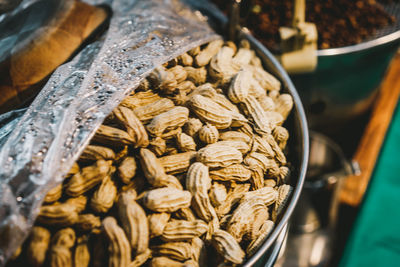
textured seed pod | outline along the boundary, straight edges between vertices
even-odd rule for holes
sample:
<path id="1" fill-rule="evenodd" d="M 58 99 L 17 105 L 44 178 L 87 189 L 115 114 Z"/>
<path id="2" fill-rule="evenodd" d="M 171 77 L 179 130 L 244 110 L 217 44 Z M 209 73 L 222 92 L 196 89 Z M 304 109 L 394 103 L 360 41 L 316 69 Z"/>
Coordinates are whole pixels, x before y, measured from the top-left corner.
<path id="1" fill-rule="evenodd" d="M 164 186 L 167 179 L 167 177 L 164 168 L 159 159 L 157 159 L 153 152 L 147 149 L 143 148 L 140 151 L 140 161 L 143 172 L 145 176 L 150 184 L 157 187 Z"/>
<path id="2" fill-rule="evenodd" d="M 149 104 L 153 103 L 161 99 L 161 97 L 157 94 L 150 90 L 149 91 L 139 92 L 137 92 L 130 96 L 125 97 L 121 103 L 120 105 L 126 107 L 127 107 L 133 110 L 134 109 L 141 106 L 145 106 Z"/>
<path id="3" fill-rule="evenodd" d="M 202 127 L 203 125 L 201 121 L 199 119 L 195 118 L 189 118 L 188 120 L 183 127 L 183 131 L 190 136 L 194 137 L 197 133 Z"/>
<path id="4" fill-rule="evenodd" d="M 283 165 L 285 165 L 287 161 L 286 162 L 286 158 L 283 152 L 276 141 L 272 135 L 267 135 L 263 137 L 270 145 L 275 154 L 275 159 L 276 157 L 277 161 Z"/>
<path id="5" fill-rule="evenodd" d="M 187 76 L 186 70 L 185 70 L 183 66 L 177 65 L 173 67 L 169 69 L 168 68 L 168 72 L 172 72 L 174 75 L 177 82 L 180 83 L 186 80 Z"/>
<path id="6" fill-rule="evenodd" d="M 241 241 L 243 237 L 247 232 L 251 225 L 254 221 L 254 214 L 256 214 L 257 210 L 265 209 L 264 200 L 256 197 L 257 198 L 250 199 L 240 202 L 239 206 L 233 211 L 232 216 L 229 222 L 227 227 L 227 231 L 239 242 Z"/>
<path id="7" fill-rule="evenodd" d="M 120 196 L 118 200 L 118 212 L 121 223 L 130 244 L 132 250 L 136 251 L 137 254 L 144 253 L 148 247 L 149 239 L 149 228 L 147 219 L 146 215 L 144 211 L 140 205 L 136 203 L 134 195 L 127 192 L 123 192 Z"/>
<path id="8" fill-rule="evenodd" d="M 180 261 L 184 261 L 191 258 L 191 247 L 190 243 L 184 242 L 169 242 L 156 246 L 152 247 L 152 249 L 155 255 L 159 256 L 163 256 L 176 260 Z"/>
<path id="9" fill-rule="evenodd" d="M 182 267 L 186 266 L 182 262 L 174 260 L 164 256 L 160 256 L 162 257 L 153 257 L 150 262 L 149 265 L 151 267 L 167 267 L 165 266 L 172 267 Z"/>
<path id="10" fill-rule="evenodd" d="M 209 98 L 199 95 L 194 95 L 189 99 L 189 104 L 193 111 L 203 122 L 207 122 L 213 125 L 219 129 L 226 129 L 231 125 L 232 121 L 232 117 L 231 112 L 223 108 L 219 105 Z"/>
<path id="11" fill-rule="evenodd" d="M 240 264 L 243 262 L 245 255 L 244 251 L 241 248 L 237 241 L 228 232 L 221 230 L 215 230 L 215 231 L 212 238 L 212 244 L 220 255 L 224 257 L 224 259 L 228 261 L 236 264 Z"/>
<path id="12" fill-rule="evenodd" d="M 250 181 L 254 190 L 256 190 L 262 188 L 264 183 L 264 169 L 260 166 L 250 167 L 251 173 Z"/>
<path id="13" fill-rule="evenodd" d="M 240 151 L 233 147 L 228 146 L 224 145 L 215 144 L 211 144 L 199 150 L 197 154 L 197 161 L 201 162 L 206 165 L 210 167 L 226 167 L 233 164 L 241 163 L 243 159 L 242 154 Z"/>
<path id="14" fill-rule="evenodd" d="M 104 125 L 100 125 L 100 126 L 96 132 L 92 140 L 99 143 L 109 145 L 114 145 L 119 146 L 123 145 L 134 144 L 135 140 L 125 131 L 121 130 L 117 128 Z"/>
<path id="15" fill-rule="evenodd" d="M 38 226 L 34 226 L 30 233 L 29 242 L 26 249 L 26 254 L 28 262 L 31 266 L 37 267 L 42 266 L 45 260 L 47 251 L 49 246 L 51 233 L 46 228 Z"/>
<path id="16" fill-rule="evenodd" d="M 196 87 L 193 82 L 186 80 L 181 82 L 177 85 L 176 90 L 178 90 L 180 92 L 185 94 L 185 96 L 196 88 Z M 182 105 L 184 103 L 183 101 Z"/>
<path id="17" fill-rule="evenodd" d="M 66 200 L 65 200 L 64 204 L 69 205 L 75 208 L 75 211 L 78 213 L 82 212 L 86 207 L 87 202 L 88 200 L 86 196 L 82 195 L 74 198 L 69 198 Z"/>
<path id="18" fill-rule="evenodd" d="M 238 132 L 239 132 L 243 133 L 247 135 L 252 139 L 254 138 L 254 134 L 253 129 L 250 125 L 251 124 L 245 123 L 239 128 L 238 127 Z"/>
<path id="19" fill-rule="evenodd" d="M 82 236 L 77 238 L 77 242 L 74 253 L 74 257 L 73 261 L 75 267 L 85 267 L 89 266 L 90 258 L 90 253 L 88 245 L 88 236 Z"/>
<path id="20" fill-rule="evenodd" d="M 207 262 L 208 260 L 207 255 L 207 251 L 206 246 L 203 240 L 198 237 L 194 237 L 191 242 L 192 252 L 192 259 L 196 262 L 197 262 L 199 266 L 208 266 Z"/>
<path id="21" fill-rule="evenodd" d="M 77 162 L 74 162 L 67 174 L 66 177 L 69 177 L 79 172 L 80 170 L 80 168 Z"/>
<path id="22" fill-rule="evenodd" d="M 229 111 L 233 114 L 239 114 L 240 112 L 237 106 L 230 101 L 225 95 L 219 93 L 215 93 L 211 96 L 207 96 L 210 98 L 219 105 L 223 108 Z"/>
<path id="23" fill-rule="evenodd" d="M 252 59 L 254 55 L 254 51 L 247 48 L 240 48 L 237 52 L 232 61 L 233 64 L 237 66 L 237 68 L 241 68 L 241 67 L 249 65 L 251 60 Z"/>
<path id="24" fill-rule="evenodd" d="M 131 260 L 131 249 L 127 238 L 122 228 L 118 226 L 116 219 L 113 217 L 106 217 L 102 222 L 102 227 L 103 231 L 109 242 L 108 250 L 109 254 L 109 266 L 121 267 L 128 266 Z"/>
<path id="25" fill-rule="evenodd" d="M 274 225 L 274 222 L 269 220 L 267 220 L 262 226 L 259 232 L 258 231 L 258 236 L 249 244 L 246 250 L 247 255 L 250 256 L 254 254 L 257 250 L 259 248 L 260 248 L 264 241 L 266 239 L 273 229 Z"/>
<path id="26" fill-rule="evenodd" d="M 146 181 L 147 179 L 142 176 L 137 176 L 133 179 L 132 179 L 130 183 L 121 187 L 121 189 L 118 194 L 117 197 L 116 201 L 118 200 L 120 193 L 127 191 L 129 191 L 134 194 L 137 195 L 138 195 L 143 192 L 144 189 L 147 184 L 146 185 Z"/>
<path id="27" fill-rule="evenodd" d="M 88 161 L 94 161 L 102 159 L 107 160 L 114 160 L 115 158 L 115 154 L 113 150 L 109 148 L 103 146 L 89 145 L 88 145 L 83 152 L 80 157 L 79 160 Z"/>
<path id="28" fill-rule="evenodd" d="M 148 87 L 150 87 L 150 83 L 147 79 L 143 79 L 139 85 L 137 89 L 137 90 L 142 91 L 147 91 L 151 88 Z"/>
<path id="29" fill-rule="evenodd" d="M 175 87 L 177 83 L 174 73 L 170 72 L 169 72 L 163 67 L 161 66 L 156 68 L 151 72 L 147 78 L 150 82 L 154 88 L 157 88 L 164 92 L 168 93 Z"/>
<path id="30" fill-rule="evenodd" d="M 174 217 L 178 219 L 190 221 L 192 221 L 196 220 L 196 218 L 193 212 L 190 208 L 181 208 L 174 213 Z"/>
<path id="31" fill-rule="evenodd" d="M 160 114 L 154 117 L 150 123 L 146 125 L 146 129 L 154 136 L 161 136 L 164 131 L 168 131 L 184 125 L 184 123 L 188 120 L 189 110 L 185 107 L 175 107 L 170 110 Z"/>
<path id="32" fill-rule="evenodd" d="M 150 237 L 151 238 L 158 236 L 159 236 L 163 233 L 164 229 L 168 222 L 172 214 L 164 212 L 162 213 L 154 213 L 150 214 L 147 216 L 148 222 L 149 227 Z"/>
<path id="33" fill-rule="evenodd" d="M 190 193 L 191 192 L 179 190 L 178 189 L 165 187 L 166 188 L 160 188 L 151 190 L 146 192 L 143 198 L 143 205 L 147 208 L 153 211 L 158 212 L 173 212 L 181 208 L 189 207 L 192 197 Z"/>
<path id="34" fill-rule="evenodd" d="M 73 247 L 75 243 L 76 237 L 74 230 L 71 228 L 63 228 L 55 233 L 52 237 L 51 242 L 52 246 L 62 246 L 68 248 L 69 248 Z"/>
<path id="35" fill-rule="evenodd" d="M 172 100 L 166 98 L 162 98 L 160 99 L 147 105 L 141 106 L 138 107 L 133 110 L 137 117 L 142 123 L 146 123 L 148 122 L 156 116 L 165 112 L 171 109 L 175 106 Z"/>
<path id="36" fill-rule="evenodd" d="M 44 201 L 46 203 L 51 203 L 55 202 L 60 199 L 60 198 L 62 194 L 62 183 L 60 184 L 48 191 L 47 195 L 45 196 Z"/>
<path id="37" fill-rule="evenodd" d="M 198 85 L 189 95 L 189 97 L 191 97 L 195 95 L 201 95 L 205 97 L 212 98 L 217 94 L 217 91 L 215 89 L 213 84 L 209 83 L 203 83 L 205 84 Z"/>
<path id="38" fill-rule="evenodd" d="M 275 104 L 276 102 L 276 111 L 280 113 L 283 117 L 285 119 L 286 119 L 293 107 L 293 99 L 291 95 L 287 94 L 282 94 L 276 99 Z"/>
<path id="39" fill-rule="evenodd" d="M 279 169 L 280 171 L 278 177 L 279 178 L 279 182 L 288 183 L 289 183 L 290 177 L 290 173 L 291 175 L 290 169 L 286 166 L 283 166 L 279 167 Z"/>
<path id="40" fill-rule="evenodd" d="M 127 132 L 132 138 L 134 141 L 134 147 L 144 147 L 148 146 L 149 142 L 147 133 L 142 123 L 135 114 L 132 109 L 122 106 L 120 106 L 113 110 L 113 114 L 120 124 L 124 126 Z"/>
<path id="41" fill-rule="evenodd" d="M 210 171 L 210 175 L 211 179 L 221 181 L 236 181 L 243 182 L 249 180 L 251 176 L 251 171 L 243 165 L 241 164 L 233 164 L 227 167 L 216 169 Z"/>
<path id="42" fill-rule="evenodd" d="M 274 102 L 272 98 L 266 95 L 265 96 L 265 91 L 264 94 L 264 95 L 260 97 L 257 98 L 257 99 L 259 102 L 264 111 L 271 111 L 275 110 L 276 107 Z"/>
<path id="43" fill-rule="evenodd" d="M 266 133 L 267 134 L 271 133 L 272 129 L 272 127 L 267 115 L 256 98 L 250 95 L 245 99 L 244 103 L 243 101 L 246 111 L 253 120 L 256 126 L 257 130 L 259 130 L 262 134 Z"/>
<path id="44" fill-rule="evenodd" d="M 192 66 L 193 62 L 193 58 L 187 53 L 183 53 L 185 54 L 180 55 L 178 58 L 180 64 L 184 66 Z"/>
<path id="45" fill-rule="evenodd" d="M 129 183 L 134 176 L 135 176 L 137 167 L 136 162 L 134 157 L 126 157 L 126 158 L 122 160 L 122 161 L 118 167 L 118 174 L 122 182 L 126 184 L 130 184 Z"/>
<path id="46" fill-rule="evenodd" d="M 142 266 L 150 257 L 151 259 L 151 251 L 150 249 L 146 249 L 145 252 L 141 253 L 137 255 L 136 256 L 133 261 L 129 264 L 129 267 L 137 267 Z"/>
<path id="47" fill-rule="evenodd" d="M 247 70 L 240 70 L 234 77 L 232 81 L 228 90 L 228 98 L 234 103 L 240 103 L 245 101 L 249 95 L 250 88 L 252 76 L 251 74 L 252 73 Z"/>
<path id="48" fill-rule="evenodd" d="M 55 204 L 57 205 L 46 206 L 42 206 L 38 215 L 37 220 L 40 223 L 47 225 L 68 226 L 73 225 L 77 221 L 78 217 L 75 207 L 70 205 L 64 204 Z"/>
<path id="49" fill-rule="evenodd" d="M 195 56 L 195 65 L 201 67 L 207 65 L 210 61 L 214 55 L 216 55 L 222 46 L 223 45 L 223 41 L 221 40 L 216 40 L 211 42 L 202 50 Z"/>
<path id="50" fill-rule="evenodd" d="M 161 236 L 161 239 L 166 242 L 187 241 L 191 241 L 194 237 L 198 237 L 204 234 L 208 229 L 208 224 L 201 220 L 188 221 L 182 220 L 172 220 L 167 223 Z"/>
<path id="51" fill-rule="evenodd" d="M 276 181 L 273 179 L 264 179 L 264 187 L 269 187 L 273 188 L 274 187 L 277 185 Z"/>
<path id="52" fill-rule="evenodd" d="M 272 219 L 275 221 L 282 210 L 284 209 L 285 205 L 289 198 L 293 189 L 290 185 L 284 184 L 280 186 L 279 186 L 277 192 L 278 190 L 278 197 L 277 197 L 273 212 L 272 213 Z"/>
<path id="53" fill-rule="evenodd" d="M 162 139 L 169 140 L 175 138 L 178 134 L 182 133 L 182 131 L 181 127 L 177 127 L 179 128 L 175 128 L 168 131 L 164 132 L 161 136 Z"/>
<path id="54" fill-rule="evenodd" d="M 227 194 L 226 188 L 224 185 L 217 183 L 213 183 L 213 184 L 210 190 L 209 194 L 211 202 L 212 203 L 214 207 L 216 207 L 220 205 L 226 200 Z"/>
<path id="55" fill-rule="evenodd" d="M 247 183 L 245 184 L 239 184 L 230 191 L 228 193 L 225 201 L 219 206 L 216 209 L 217 214 L 219 218 L 223 217 L 225 214 L 229 213 L 229 212 L 235 204 L 239 202 L 245 192 L 249 191 L 250 186 L 251 185 Z"/>
<path id="56" fill-rule="evenodd" d="M 246 230 L 244 238 L 249 240 L 253 240 L 257 238 L 261 229 L 263 225 L 269 218 L 269 209 L 266 207 L 262 209 L 256 209 L 253 214 L 253 219 L 249 225 L 248 226 Z"/>
<path id="57" fill-rule="evenodd" d="M 274 91 L 279 92 L 281 85 L 280 81 L 274 77 L 274 76 L 267 72 L 261 67 L 253 67 L 251 68 L 254 79 L 258 81 L 258 82 L 265 90 L 270 91 Z"/>
<path id="58" fill-rule="evenodd" d="M 210 124 L 206 124 L 206 125 L 202 127 L 199 131 L 199 139 L 203 142 L 207 144 L 211 144 L 217 142 L 219 137 L 219 133 L 217 128 L 214 126 Z"/>
<path id="59" fill-rule="evenodd" d="M 150 144 L 149 148 L 154 154 L 158 156 L 162 156 L 166 151 L 167 145 L 166 146 L 166 142 L 163 138 L 159 137 L 156 137 L 156 138 L 150 141 L 149 144 Z"/>
<path id="60" fill-rule="evenodd" d="M 250 65 L 253 66 L 263 68 L 261 59 L 254 54 L 251 60 L 250 61 Z"/>
<path id="61" fill-rule="evenodd" d="M 276 128 L 274 127 L 282 125 L 285 119 L 283 117 L 279 112 L 273 111 L 265 111 L 265 113 L 267 116 L 273 128 Z"/>
<path id="62" fill-rule="evenodd" d="M 232 48 L 235 54 L 237 52 L 237 48 L 236 44 L 232 41 L 226 41 L 224 45 L 231 48 L 231 50 Z"/>
<path id="63" fill-rule="evenodd" d="M 219 145 L 230 146 L 237 149 L 238 150 L 243 154 L 247 154 L 250 150 L 250 144 L 246 143 L 242 141 L 234 141 L 229 140 L 225 141 L 219 141 L 214 145 Z"/>
<path id="64" fill-rule="evenodd" d="M 207 76 L 207 71 L 204 67 L 198 68 L 188 66 L 184 68 L 187 74 L 187 80 L 188 80 L 194 83 L 195 85 L 199 85 L 205 83 Z"/>
<path id="65" fill-rule="evenodd" d="M 197 150 L 196 149 L 196 144 L 191 136 L 188 135 L 184 133 L 181 133 L 177 135 L 176 139 L 178 147 L 182 152 L 193 151 Z"/>
<path id="66" fill-rule="evenodd" d="M 110 170 L 111 165 L 111 161 L 98 160 L 95 164 L 84 168 L 78 173 L 73 176 L 66 185 L 66 189 L 65 192 L 72 197 L 76 197 L 86 192 L 101 182 L 108 174 Z"/>
<path id="67" fill-rule="evenodd" d="M 100 213 L 104 213 L 108 211 L 113 205 L 117 194 L 117 187 L 116 187 L 114 182 L 112 181 L 110 177 L 105 177 L 107 178 L 104 178 L 100 186 L 94 193 L 91 199 L 90 206 L 95 212 Z"/>
<path id="68" fill-rule="evenodd" d="M 200 46 L 196 46 L 198 47 L 192 48 L 192 49 L 188 51 L 188 54 L 193 57 L 194 57 L 199 54 L 201 50 Z"/>
<path id="69" fill-rule="evenodd" d="M 274 204 L 278 196 L 278 193 L 274 188 L 270 187 L 264 187 L 253 191 L 251 191 L 244 193 L 243 198 L 242 196 L 241 202 L 247 201 L 252 199 L 255 198 L 259 198 L 263 200 L 264 201 L 264 205 L 268 206 Z"/>
<path id="70" fill-rule="evenodd" d="M 264 155 L 269 158 L 274 158 L 275 154 L 275 153 L 270 144 L 263 138 L 259 136 L 255 136 L 255 142 L 257 146 L 256 151 Z"/>
<path id="71" fill-rule="evenodd" d="M 280 148 L 283 150 L 286 146 L 287 141 L 289 137 L 289 133 L 287 129 L 281 126 L 277 126 L 273 129 L 272 134 L 273 136 L 277 142 Z"/>
<path id="72" fill-rule="evenodd" d="M 230 81 L 231 78 L 236 74 L 239 69 L 234 68 L 232 64 L 232 58 L 234 54 L 234 50 L 230 47 L 224 46 L 219 50 L 217 54 L 212 57 L 209 67 L 209 73 L 212 78 L 216 81 L 220 81 L 221 84 L 225 84 Z"/>
<path id="73" fill-rule="evenodd" d="M 258 166 L 262 168 L 265 173 L 271 169 L 276 168 L 278 171 L 279 173 L 279 168 L 276 163 L 274 159 L 270 159 L 268 158 L 263 154 L 256 152 L 252 152 L 244 159 L 244 163 L 248 166 L 252 168 L 253 168 Z"/>
<path id="74" fill-rule="evenodd" d="M 219 138 L 219 140 L 224 141 L 241 141 L 247 144 L 250 144 L 252 140 L 251 139 L 247 134 L 241 132 L 235 131 L 226 131 L 228 132 L 224 132 L 220 133 Z"/>
<path id="75" fill-rule="evenodd" d="M 176 174 L 186 172 L 188 169 L 192 160 L 196 157 L 197 152 L 193 151 L 189 151 L 189 152 L 180 153 L 172 155 L 162 157 L 158 159 L 160 163 L 168 174 Z"/>
<path id="76" fill-rule="evenodd" d="M 87 231 L 92 231 L 95 229 L 96 229 L 100 228 L 101 224 L 100 218 L 92 214 L 80 214 L 78 217 L 78 219 L 75 225 L 76 229 L 86 232 Z"/>
<path id="77" fill-rule="evenodd" d="M 49 266 L 54 267 L 72 267 L 72 257 L 70 249 L 62 246 L 53 246 L 50 248 L 49 255 Z"/>

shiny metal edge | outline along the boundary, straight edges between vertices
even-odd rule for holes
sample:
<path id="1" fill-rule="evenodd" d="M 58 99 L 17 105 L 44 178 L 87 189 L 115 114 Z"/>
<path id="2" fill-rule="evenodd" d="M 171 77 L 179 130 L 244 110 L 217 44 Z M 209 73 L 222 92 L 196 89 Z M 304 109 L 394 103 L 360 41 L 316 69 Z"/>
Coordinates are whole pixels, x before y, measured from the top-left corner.
<path id="1" fill-rule="evenodd" d="M 286 224 L 279 235 L 276 241 L 276 242 L 272 248 L 272 250 L 270 256 L 267 260 L 264 266 L 265 267 L 270 267 L 274 266 L 277 260 L 282 249 L 285 249 L 284 246 L 286 240 L 288 236 L 289 228 L 288 224 Z"/>
<path id="2" fill-rule="evenodd" d="M 285 86 L 293 97 L 294 103 L 294 107 L 298 115 L 297 120 L 299 120 L 302 144 L 302 159 L 300 165 L 299 175 L 297 183 L 294 188 L 293 194 L 285 211 L 282 217 L 271 234 L 260 249 L 251 257 L 247 261 L 243 266 L 253 266 L 272 245 L 278 237 L 282 230 L 284 228 L 293 212 L 301 193 L 305 178 L 308 163 L 309 149 L 309 138 L 307 122 L 305 112 L 299 96 L 289 76 L 274 56 L 258 41 L 251 34 L 241 31 L 242 36 L 249 41 L 253 48 L 255 48 L 268 57 L 274 67 L 278 73 Z"/>
<path id="3" fill-rule="evenodd" d="M 348 46 L 337 48 L 333 48 L 327 49 L 317 50 L 317 55 L 318 57 L 327 56 L 333 56 L 347 54 L 355 52 L 357 52 L 368 49 L 385 44 L 387 44 L 396 41 L 400 39 L 400 30 L 373 40 L 367 41 L 359 44 Z"/>

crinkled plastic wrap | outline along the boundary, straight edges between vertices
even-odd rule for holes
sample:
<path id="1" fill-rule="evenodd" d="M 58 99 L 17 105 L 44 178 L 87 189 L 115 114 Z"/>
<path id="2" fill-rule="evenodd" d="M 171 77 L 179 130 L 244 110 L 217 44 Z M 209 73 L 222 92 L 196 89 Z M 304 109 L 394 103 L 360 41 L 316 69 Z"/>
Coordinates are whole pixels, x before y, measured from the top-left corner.
<path id="1" fill-rule="evenodd" d="M 5 131 L 7 139 L 0 147 L 0 265 L 4 265 L 7 260 L 26 237 L 36 217 L 38 210 L 47 191 L 59 183 L 78 157 L 104 119 L 140 82 L 152 69 L 192 48 L 212 40 L 219 38 L 199 13 L 191 10 L 179 1 L 145 0 L 138 1 L 126 0 L 115 0 L 111 3 L 114 14 L 108 32 L 102 40 L 88 46 L 70 62 L 58 68 L 32 104 L 11 131 Z"/>

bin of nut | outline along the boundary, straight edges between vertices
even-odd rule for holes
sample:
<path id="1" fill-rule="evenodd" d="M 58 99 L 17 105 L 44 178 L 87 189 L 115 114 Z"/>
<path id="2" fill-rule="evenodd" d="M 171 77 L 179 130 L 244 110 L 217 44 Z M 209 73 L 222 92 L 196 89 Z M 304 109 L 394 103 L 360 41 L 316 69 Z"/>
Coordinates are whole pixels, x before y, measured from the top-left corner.
<path id="1" fill-rule="evenodd" d="M 9 266 L 25 263 L 34 266 L 142 266 L 208 266 L 245 264 L 263 246 L 273 231 L 281 229 L 297 200 L 305 174 L 307 143 L 304 132 L 304 121 L 302 109 L 293 98 L 293 93 L 281 88 L 281 81 L 264 69 L 262 62 L 246 39 L 237 44 L 218 39 L 192 49 L 156 68 L 107 116 L 62 182 L 48 192 L 28 237 L 9 262 Z M 302 157 L 291 164 L 287 158 L 286 152 L 292 153 L 291 158 Z M 291 178 L 292 171 L 297 177 Z M 295 188 L 295 196 L 291 195 Z"/>

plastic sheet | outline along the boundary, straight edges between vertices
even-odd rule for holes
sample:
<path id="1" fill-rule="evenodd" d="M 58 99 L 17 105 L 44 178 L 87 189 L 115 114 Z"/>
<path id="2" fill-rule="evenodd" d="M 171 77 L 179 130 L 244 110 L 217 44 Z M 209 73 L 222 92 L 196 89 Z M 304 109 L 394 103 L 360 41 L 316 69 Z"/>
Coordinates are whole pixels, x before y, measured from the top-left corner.
<path id="1" fill-rule="evenodd" d="M 122 99 L 136 88 L 140 82 L 152 69 L 192 48 L 212 40 L 219 38 L 199 13 L 191 11 L 187 6 L 178 1 L 146 0 L 134 1 L 117 0 L 106 2 L 111 4 L 114 12 L 108 32 L 102 40 L 88 46 L 70 62 L 58 68 L 32 104 L 20 119 L 16 116 L 18 122 L 6 130 L 2 128 L 5 142 L 0 144 L 0 265 L 4 265 L 7 260 L 26 237 L 35 219 L 42 201 L 48 190 L 60 183 L 106 116 L 120 103 Z M 86 1 L 98 4 L 100 1 Z"/>

